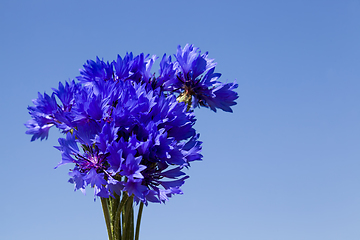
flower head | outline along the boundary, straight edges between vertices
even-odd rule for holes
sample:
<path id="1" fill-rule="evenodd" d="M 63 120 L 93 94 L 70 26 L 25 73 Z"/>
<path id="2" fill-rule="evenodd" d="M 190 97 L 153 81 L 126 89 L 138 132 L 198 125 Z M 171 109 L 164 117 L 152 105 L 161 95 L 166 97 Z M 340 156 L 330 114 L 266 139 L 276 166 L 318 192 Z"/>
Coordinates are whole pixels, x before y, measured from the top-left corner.
<path id="1" fill-rule="evenodd" d="M 202 106 L 207 107 L 216 112 L 217 107 L 227 112 L 232 112 L 231 106 L 236 104 L 235 100 L 238 98 L 238 94 L 234 90 L 239 86 L 234 83 L 223 83 L 217 80 L 222 75 L 219 73 L 214 73 L 216 64 L 213 59 L 208 58 L 208 52 L 201 54 L 200 50 L 192 45 L 187 45 L 182 49 L 179 45 L 176 55 L 175 54 L 176 60 L 174 66 L 176 70 L 176 80 L 171 80 L 172 91 L 179 92 L 178 100 L 188 104 L 188 108 Z"/>
<path id="2" fill-rule="evenodd" d="M 29 108 L 32 119 L 25 125 L 29 128 L 28 133 L 33 135 L 33 140 L 47 138 L 49 127 L 54 126 L 61 128 L 67 137 L 58 139 L 60 146 L 56 147 L 62 153 L 62 159 L 58 166 L 71 163 L 75 166 L 70 172 L 70 182 L 74 184 L 75 190 L 85 191 L 86 185 L 94 188 L 96 196 L 107 197 L 124 190 L 130 195 L 134 195 L 135 200 L 146 202 L 165 202 L 170 195 L 182 193 L 180 188 L 187 176 L 183 171 L 183 167 L 188 167 L 191 161 L 201 160 L 201 142 L 198 141 L 196 132 L 193 128 L 195 121 L 194 114 L 186 111 L 185 103 L 179 103 L 173 95 L 167 96 L 154 86 L 150 87 L 150 77 L 149 70 L 153 59 L 148 59 L 142 54 L 133 58 L 129 53 L 124 59 L 118 58 L 117 62 L 106 63 L 98 58 L 94 61 L 89 60 L 82 71 L 79 78 L 80 84 L 73 82 L 59 85 L 59 89 L 54 89 L 52 96 L 39 94 L 39 98 L 34 101 L 35 106 Z M 188 146 L 193 141 L 197 142 L 189 150 Z"/>
<path id="3" fill-rule="evenodd" d="M 76 190 L 84 192 L 87 186 L 93 187 L 95 196 L 106 198 L 125 192 L 136 201 L 149 202 L 166 202 L 173 194 L 182 194 L 181 187 L 188 177 L 184 171 L 192 161 L 202 160 L 200 135 L 194 130 L 195 118 L 193 111 L 188 111 L 189 105 L 210 107 L 215 112 L 217 108 L 231 112 L 230 106 L 235 105 L 237 94 L 234 90 L 238 84 L 225 84 L 218 81 L 220 73 L 214 73 L 215 63 L 199 50 L 191 45 L 186 45 L 183 49 L 179 46 L 173 63 L 170 56 L 164 55 L 160 63 L 159 77 L 155 77 L 150 70 L 157 57 L 142 54 L 135 56 L 131 53 L 126 53 L 125 57 L 118 56 L 116 61 L 106 62 L 98 58 L 86 62 L 78 78 L 78 84 L 74 81 L 59 84 L 51 95 L 39 93 L 37 99 L 33 100 L 34 106 L 27 107 L 32 118 L 25 125 L 28 129 L 26 133 L 33 135 L 31 140 L 48 138 L 49 128 L 56 126 L 66 136 L 58 140 L 59 144 L 56 148 L 61 152 L 61 160 L 56 167 L 66 164 L 74 164 L 69 173 L 70 181 Z"/>

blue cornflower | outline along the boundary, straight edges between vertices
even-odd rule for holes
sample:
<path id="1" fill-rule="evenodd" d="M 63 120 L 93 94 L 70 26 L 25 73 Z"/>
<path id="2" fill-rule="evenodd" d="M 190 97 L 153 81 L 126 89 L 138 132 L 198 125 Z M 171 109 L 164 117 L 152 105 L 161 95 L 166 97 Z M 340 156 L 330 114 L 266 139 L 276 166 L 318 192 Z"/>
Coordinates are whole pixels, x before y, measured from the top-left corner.
<path id="1" fill-rule="evenodd" d="M 235 100 L 238 98 L 238 94 L 234 90 L 239 86 L 235 83 L 223 83 L 217 80 L 222 75 L 219 73 L 214 73 L 216 64 L 213 60 L 208 58 L 208 52 L 201 54 L 200 50 L 192 45 L 187 44 L 182 50 L 179 45 L 176 55 L 175 54 L 176 60 L 174 66 L 176 70 L 176 80 L 172 79 L 171 82 L 173 91 L 179 92 L 178 100 L 184 102 L 189 106 L 187 108 L 201 106 L 207 107 L 216 112 L 217 107 L 227 112 L 232 112 L 231 106 L 236 104 Z"/>
<path id="2" fill-rule="evenodd" d="M 221 83 L 218 79 L 222 74 L 214 72 L 216 63 L 208 57 L 208 53 L 201 54 L 200 50 L 192 45 L 187 45 L 182 49 L 179 45 L 174 62 L 165 54 L 161 60 L 158 77 L 150 73 L 156 57 L 141 53 L 135 57 L 131 52 L 126 54 L 124 58 L 118 56 L 116 61 L 106 62 L 98 58 L 87 61 L 77 78 L 79 82 L 72 81 L 62 84 L 50 95 L 39 93 L 37 99 L 33 100 L 34 106 L 28 107 L 32 119 L 25 124 L 28 129 L 27 133 L 33 135 L 31 140 L 48 138 L 49 129 L 54 126 L 60 129 L 67 137 L 58 139 L 60 146 L 56 147 L 62 153 L 62 159 L 58 166 L 65 164 L 74 164 L 74 168 L 70 170 L 70 182 L 74 184 L 75 190 L 85 191 L 86 185 L 93 187 L 97 196 L 106 198 L 125 191 L 137 201 L 148 202 L 163 202 L 173 195 L 182 193 L 181 187 L 188 177 L 184 171 L 192 161 L 202 160 L 200 137 L 193 127 L 196 121 L 194 111 L 188 111 L 190 107 L 202 106 L 209 107 L 215 112 L 217 108 L 230 112 L 238 96 L 234 90 L 238 85 L 234 83 Z"/>
<path id="3" fill-rule="evenodd" d="M 150 202 L 163 203 L 176 194 L 183 194 L 181 187 L 189 177 L 184 170 L 190 167 L 191 162 L 201 160 L 202 143 L 199 139 L 199 134 L 194 130 L 195 118 L 194 111 L 189 111 L 191 107 L 204 106 L 216 112 L 218 108 L 231 113 L 238 95 L 234 90 L 238 85 L 234 83 L 223 83 L 217 80 L 222 75 L 216 72 L 214 60 L 208 58 L 208 53 L 201 54 L 200 50 L 192 45 L 186 45 L 183 49 L 179 46 L 173 63 L 171 56 L 163 55 L 160 64 L 158 78 L 150 71 L 157 57 L 141 53 L 135 57 L 131 52 L 122 57 L 118 55 L 115 61 L 107 62 L 97 57 L 95 61 L 89 60 L 84 64 L 77 78 L 78 82 L 72 81 L 59 84 L 52 94 L 38 94 L 38 98 L 33 101 L 34 106 L 27 107 L 32 118 L 24 125 L 29 129 L 25 133 L 32 135 L 31 141 L 48 138 L 49 128 L 56 127 L 66 136 L 58 139 L 59 145 L 55 147 L 61 152 L 61 160 L 55 168 L 68 163 L 73 166 L 69 173 L 69 182 L 74 184 L 74 189 L 85 193 L 85 189 L 89 186 L 94 189 L 94 199 L 100 196 L 110 239 L 121 239 L 133 230 L 132 217 L 133 201 L 140 203 L 137 225 L 137 236 L 143 204 Z M 121 226 L 123 235 L 118 233 Z"/>
<path id="4" fill-rule="evenodd" d="M 144 201 L 162 202 L 167 200 L 170 195 L 183 193 L 180 188 L 188 176 L 182 171 L 183 167 L 188 167 L 191 161 L 201 160 L 201 142 L 197 140 L 197 134 L 193 127 L 195 120 L 194 113 L 186 111 L 186 105 L 177 101 L 174 95 L 167 96 L 155 85 L 150 85 L 152 80 L 149 72 L 154 58 L 149 58 L 142 54 L 133 58 L 131 54 L 127 54 L 123 60 L 120 56 L 116 62 L 106 63 L 98 58 L 94 61 L 89 60 L 81 72 L 80 85 L 73 81 L 65 84 L 60 83 L 58 89 L 54 89 L 54 95 L 40 94 L 38 99 L 34 101 L 35 107 L 28 107 L 33 118 L 27 123 L 28 133 L 33 134 L 33 139 L 46 137 L 50 126 L 55 126 L 63 130 L 67 138 L 60 138 L 58 148 L 62 155 L 62 160 L 58 166 L 71 163 L 75 165 L 70 172 L 70 182 L 74 183 L 75 189 L 85 192 L 85 188 L 89 185 L 94 188 L 96 196 L 108 197 L 119 191 L 126 191 L 129 195 L 133 194 L 136 201 Z M 115 70 L 111 70 L 109 66 L 114 66 Z M 168 75 L 175 72 L 169 70 Z M 55 94 L 60 102 L 56 101 Z"/>

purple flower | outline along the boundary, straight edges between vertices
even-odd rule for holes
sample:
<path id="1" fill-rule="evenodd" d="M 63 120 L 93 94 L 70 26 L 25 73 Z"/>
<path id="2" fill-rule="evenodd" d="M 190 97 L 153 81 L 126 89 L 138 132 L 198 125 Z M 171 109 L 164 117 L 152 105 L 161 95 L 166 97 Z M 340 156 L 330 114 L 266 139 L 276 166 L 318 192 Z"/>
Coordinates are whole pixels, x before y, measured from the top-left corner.
<path id="1" fill-rule="evenodd" d="M 216 64 L 213 60 L 208 58 L 208 53 L 201 54 L 199 49 L 187 44 L 183 49 L 179 46 L 175 56 L 176 58 L 175 66 L 177 80 L 171 80 L 173 91 L 179 92 L 178 100 L 187 104 L 188 108 L 202 106 L 209 108 L 215 112 L 217 108 L 227 112 L 232 112 L 231 106 L 236 104 L 235 100 L 238 98 L 238 94 L 234 91 L 238 86 L 237 84 L 223 83 L 217 80 L 222 75 L 219 73 L 214 73 Z"/>
<path id="2" fill-rule="evenodd" d="M 49 129 L 54 126 L 67 136 L 58 140 L 60 145 L 56 147 L 61 153 L 61 161 L 56 167 L 66 164 L 74 164 L 69 173 L 69 182 L 74 184 L 74 189 L 84 192 L 87 186 L 93 187 L 95 196 L 107 198 L 125 192 L 136 201 L 149 202 L 166 202 L 173 194 L 182 194 L 181 187 L 188 177 L 184 171 L 192 161 L 202 160 L 200 137 L 193 127 L 196 121 L 193 111 L 188 111 L 188 105 L 210 107 L 214 112 L 218 108 L 230 112 L 238 96 L 234 90 L 238 84 L 225 84 L 217 81 L 221 74 L 213 72 L 216 63 L 191 45 L 186 45 L 183 50 L 179 47 L 174 62 L 164 54 L 160 63 L 159 78 L 150 72 L 156 57 L 142 54 L 135 56 L 128 52 L 123 59 L 119 55 L 116 61 L 106 62 L 98 58 L 94 61 L 88 59 L 78 78 L 79 84 L 74 81 L 63 83 L 50 95 L 39 93 L 37 99 L 33 100 L 34 106 L 28 107 L 31 118 L 25 125 L 28 129 L 26 133 L 32 135 L 32 140 L 48 138 Z"/>

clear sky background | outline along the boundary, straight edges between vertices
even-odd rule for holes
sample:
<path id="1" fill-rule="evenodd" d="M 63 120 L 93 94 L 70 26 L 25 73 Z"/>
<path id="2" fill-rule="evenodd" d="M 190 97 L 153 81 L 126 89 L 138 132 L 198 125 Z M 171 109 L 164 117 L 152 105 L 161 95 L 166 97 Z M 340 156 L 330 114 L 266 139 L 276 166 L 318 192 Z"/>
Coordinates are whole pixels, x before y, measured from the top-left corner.
<path id="1" fill-rule="evenodd" d="M 1 82 L 0 107 L 1 148 L 0 239 L 54 240 L 73 239 L 99 240 L 108 238 L 100 202 L 93 202 L 93 192 L 90 188 L 85 196 L 80 192 L 73 192 L 73 185 L 67 182 L 69 165 L 53 170 L 62 157 L 54 147 L 60 134 L 53 128 L 48 140 L 31 142 L 23 124 L 30 118 L 26 109 L 39 92 L 51 93 L 51 88 L 59 86 L 57 82 L 75 78 L 87 59 L 93 59 L 97 56 L 110 61 L 127 52 L 162 55 L 175 53 L 177 45 L 194 44 L 218 63 L 216 70 L 222 73 L 222 81 L 237 81 L 239 98 L 233 114 L 222 112 L 214 113 L 207 109 L 197 109 L 196 129 L 200 132 L 203 143 L 203 161 L 193 163 L 188 172 L 190 176 L 183 187 L 184 195 L 175 196 L 165 205 L 151 204 L 144 210 L 140 240 L 239 240 L 360 240 L 360 0 L 258 1 L 204 1 L 114 0 L 10 1 L 0 0 L 0 76 Z"/>

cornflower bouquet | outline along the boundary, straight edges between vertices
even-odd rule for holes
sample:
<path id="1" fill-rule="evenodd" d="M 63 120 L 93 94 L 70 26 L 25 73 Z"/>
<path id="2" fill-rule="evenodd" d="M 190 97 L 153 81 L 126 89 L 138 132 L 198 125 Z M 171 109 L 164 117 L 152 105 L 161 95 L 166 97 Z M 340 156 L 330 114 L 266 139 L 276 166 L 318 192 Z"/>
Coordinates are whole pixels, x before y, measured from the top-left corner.
<path id="1" fill-rule="evenodd" d="M 152 74 L 151 69 L 156 57 L 142 54 L 135 56 L 128 52 L 123 58 L 119 56 L 113 62 L 105 62 L 99 59 L 87 61 L 77 78 L 78 82 L 72 81 L 60 83 L 58 89 L 54 89 L 51 95 L 38 93 L 38 98 L 33 101 L 34 106 L 27 107 L 32 118 L 25 125 L 28 129 L 26 133 L 32 135 L 31 141 L 47 139 L 50 127 L 56 126 L 66 136 L 58 139 L 59 145 L 55 147 L 61 152 L 62 158 L 58 166 L 70 163 L 75 165 L 69 172 L 69 182 L 73 184 L 75 189 L 84 192 L 88 185 L 94 189 L 94 198 L 100 197 L 103 209 L 109 240 L 138 240 L 143 206 L 149 203 L 163 203 L 176 194 L 182 194 L 181 186 L 188 177 L 184 171 L 191 163 L 202 159 L 199 135 L 193 127 L 195 122 L 194 107 L 207 107 L 216 112 L 217 108 L 227 112 L 232 112 L 231 106 L 235 105 L 238 94 L 233 90 L 239 86 L 235 83 L 223 83 L 217 80 L 222 74 L 216 73 L 214 60 L 208 58 L 208 52 L 202 54 L 198 48 L 187 44 L 184 48 L 178 47 L 174 61 L 164 53 L 160 63 L 159 75 Z M 138 215 L 135 225 L 134 209 L 136 206 Z"/>

